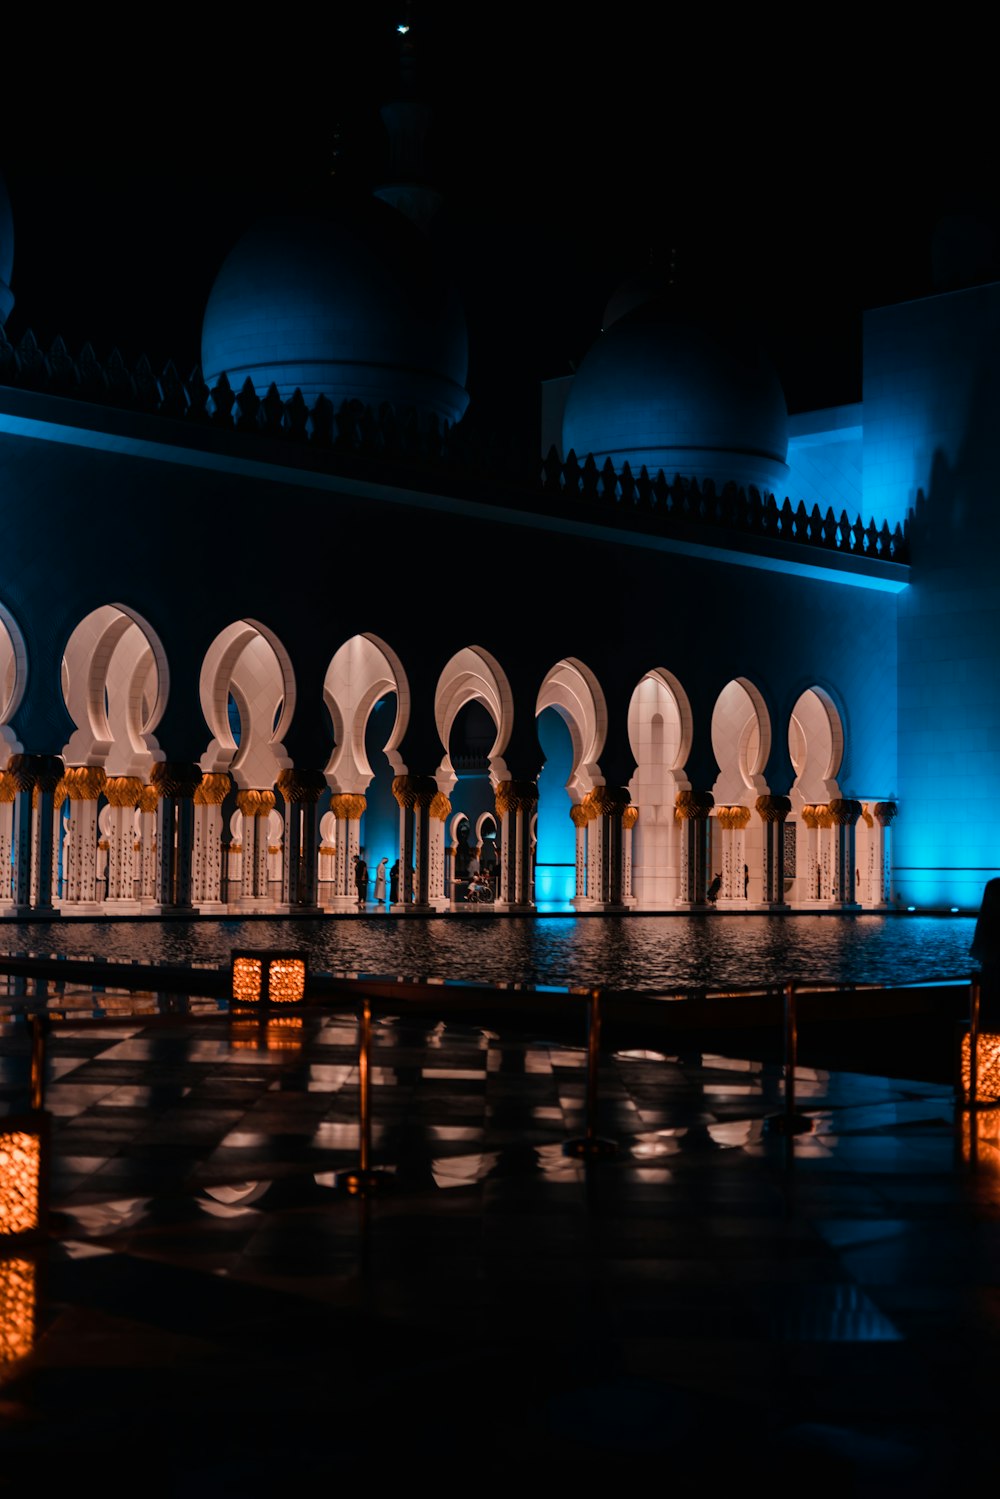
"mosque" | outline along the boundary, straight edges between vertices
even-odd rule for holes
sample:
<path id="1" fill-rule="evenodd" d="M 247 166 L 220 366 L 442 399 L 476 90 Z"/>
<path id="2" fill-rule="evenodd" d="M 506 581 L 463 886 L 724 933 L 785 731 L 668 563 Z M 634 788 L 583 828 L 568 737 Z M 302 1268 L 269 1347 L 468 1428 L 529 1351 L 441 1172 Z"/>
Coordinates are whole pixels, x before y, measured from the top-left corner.
<path id="1" fill-rule="evenodd" d="M 745 328 L 639 274 L 611 296 L 599 336 L 573 374 L 544 382 L 539 394 L 542 441 L 532 463 L 516 463 L 477 439 L 465 315 L 421 227 L 429 205 L 399 152 L 395 179 L 368 193 L 344 191 L 321 215 L 267 219 L 245 233 L 220 266 L 203 317 L 200 361 L 190 374 L 2 334 L 15 294 L 15 206 L 0 185 L 0 465 L 5 503 L 0 602 L 0 905 L 4 917 L 358 911 L 354 856 L 396 872 L 382 908 L 404 915 L 464 909 L 470 868 L 494 864 L 494 911 L 636 911 L 733 910 L 973 910 L 999 862 L 991 818 L 1000 803 L 999 449 L 994 422 L 1000 378 L 1000 283 L 947 276 L 933 296 L 865 314 L 862 401 L 789 417 L 776 371 Z M 472 620 L 449 584 L 487 557 L 491 595 Z M 412 124 L 405 101 L 386 111 L 390 134 Z"/>

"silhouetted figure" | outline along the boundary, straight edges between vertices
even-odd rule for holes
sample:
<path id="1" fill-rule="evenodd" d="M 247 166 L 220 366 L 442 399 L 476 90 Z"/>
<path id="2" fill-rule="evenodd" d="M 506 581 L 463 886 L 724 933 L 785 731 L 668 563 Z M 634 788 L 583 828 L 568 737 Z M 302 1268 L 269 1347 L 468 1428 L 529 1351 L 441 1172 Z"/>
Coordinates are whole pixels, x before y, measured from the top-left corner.
<path id="1" fill-rule="evenodd" d="M 749 877 L 749 867 L 745 862 L 743 867 L 744 883 L 744 898 L 748 899 Z"/>
<path id="2" fill-rule="evenodd" d="M 389 876 L 390 905 L 398 903 L 399 897 L 399 862 L 398 860 L 390 867 Z"/>
<path id="3" fill-rule="evenodd" d="M 386 894 L 386 867 L 388 863 L 388 858 L 384 856 L 378 863 L 376 870 L 374 889 L 374 900 L 380 905 L 384 903 Z"/>
<path id="4" fill-rule="evenodd" d="M 354 869 L 354 877 L 357 893 L 359 908 L 364 908 L 367 898 L 367 892 L 369 880 L 368 865 L 360 854 L 355 856 Z"/>
<path id="5" fill-rule="evenodd" d="M 710 903 L 715 904 L 721 889 L 722 880 L 721 873 L 717 872 L 714 876 L 707 890 L 707 898 Z"/>
<path id="6" fill-rule="evenodd" d="M 1000 1020 L 1000 878 L 994 878 L 986 884 L 970 950 L 970 954 L 980 971 L 981 993 L 981 1019 Z"/>

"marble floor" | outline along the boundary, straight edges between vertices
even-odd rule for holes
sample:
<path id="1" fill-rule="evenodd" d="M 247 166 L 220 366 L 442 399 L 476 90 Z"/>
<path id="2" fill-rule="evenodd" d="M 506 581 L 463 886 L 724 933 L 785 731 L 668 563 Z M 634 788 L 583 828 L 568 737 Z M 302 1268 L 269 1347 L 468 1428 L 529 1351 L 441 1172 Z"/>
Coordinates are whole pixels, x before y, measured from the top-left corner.
<path id="1" fill-rule="evenodd" d="M 714 1494 L 730 1484 L 793 1484 L 808 1494 L 937 1495 L 990 1470 L 1000 1337 L 1000 1152 L 955 1130 L 949 1086 L 799 1068 L 796 1100 L 813 1127 L 793 1140 L 765 1123 L 782 1108 L 781 1074 L 772 1065 L 667 1045 L 603 1056 L 596 1133 L 618 1143 L 615 1156 L 580 1160 L 563 1147 L 586 1131 L 586 1052 L 573 1034 L 541 1036 L 382 1014 L 373 1022 L 371 1162 L 381 1179 L 365 1198 L 338 1191 L 336 1174 L 358 1164 L 358 1026 L 343 1004 L 261 1025 L 215 1014 L 63 1021 L 50 1035 L 46 1105 L 52 1116 L 51 1234 L 35 1253 L 0 1257 L 0 1489 L 21 1494 L 29 1483 L 84 1482 L 110 1494 L 246 1496 L 345 1476 L 450 1489 L 655 1477 L 671 1493 Z M 31 1041 L 24 1021 L 0 1024 L 0 1115 L 24 1107 Z"/>

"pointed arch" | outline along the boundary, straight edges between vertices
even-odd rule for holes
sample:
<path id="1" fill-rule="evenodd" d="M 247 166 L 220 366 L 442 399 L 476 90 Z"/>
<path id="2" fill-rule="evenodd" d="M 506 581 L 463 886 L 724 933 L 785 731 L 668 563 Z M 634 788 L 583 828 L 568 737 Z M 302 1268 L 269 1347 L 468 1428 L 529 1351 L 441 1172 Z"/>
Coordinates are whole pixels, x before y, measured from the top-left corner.
<path id="1" fill-rule="evenodd" d="M 62 687 L 65 704 L 75 727 L 62 753 L 67 766 L 101 766 L 112 776 L 147 776 L 153 762 L 164 758 L 153 732 L 163 715 L 169 691 L 169 670 L 165 651 L 154 628 L 139 614 L 123 604 L 106 604 L 92 611 L 75 627 L 65 647 L 62 664 Z"/>
<path id="2" fill-rule="evenodd" d="M 229 772 L 243 790 L 273 787 L 280 770 L 292 765 L 281 741 L 294 713 L 296 697 L 295 675 L 289 656 L 281 641 L 269 628 L 252 619 L 240 619 L 225 628 L 212 642 L 204 659 L 199 684 L 201 707 L 213 737 L 200 762 L 205 774 Z M 241 730 L 238 744 L 229 719 L 230 696 L 238 708 Z"/>
<path id="3" fill-rule="evenodd" d="M 791 791 L 795 805 L 822 803 L 839 798 L 841 794 L 837 779 L 843 759 L 845 738 L 842 717 L 831 695 L 819 685 L 812 685 L 800 694 L 791 712 L 788 730 L 788 749 L 796 777 Z"/>
<path id="4" fill-rule="evenodd" d="M 391 693 L 396 697 L 396 712 L 393 726 L 383 749 L 395 776 L 407 772 L 398 750 L 409 722 L 411 697 L 407 676 L 399 658 L 386 642 L 372 633 L 354 635 L 338 649 L 331 660 L 324 679 L 324 698 L 333 726 L 334 747 L 324 773 L 334 792 L 361 794 L 366 790 L 374 775 L 365 747 L 365 733 L 371 711 L 379 700 Z"/>
<path id="5" fill-rule="evenodd" d="M 722 690 L 716 701 L 711 720 L 711 740 L 719 774 L 712 789 L 716 804 L 753 806 L 758 795 L 767 794 L 768 788 L 763 772 L 770 755 L 771 743 L 770 717 L 762 693 L 748 678 L 733 678 Z"/>
<path id="6" fill-rule="evenodd" d="M 546 674 L 539 691 L 535 709 L 536 717 L 549 707 L 554 708 L 566 724 L 571 737 L 573 761 L 567 787 L 574 802 L 580 801 L 587 792 L 604 781 L 598 761 L 606 739 L 607 729 L 607 709 L 605 697 L 596 676 L 584 663 L 575 658 L 564 658 Z"/>
<path id="7" fill-rule="evenodd" d="M 27 653 L 22 633 L 12 614 L 0 603 L 0 769 L 5 764 L 9 755 L 20 751 L 21 745 L 10 725 L 11 720 L 22 702 L 27 685 L 28 667 Z"/>
<path id="8" fill-rule="evenodd" d="M 510 778 L 503 755 L 512 734 L 514 711 L 513 695 L 506 675 L 497 660 L 483 648 L 473 645 L 462 649 L 453 655 L 442 671 L 435 692 L 435 721 L 445 754 L 438 775 L 439 785 L 447 791 L 454 786 L 456 777 L 449 754 L 449 739 L 454 722 L 462 708 L 474 701 L 480 703 L 490 715 L 497 734 L 489 753 L 490 777 L 494 786 Z"/>
<path id="9" fill-rule="evenodd" d="M 664 909 L 676 904 L 680 861 L 680 842 L 675 815 L 677 792 L 691 788 L 685 769 L 693 737 L 693 715 L 687 695 L 679 680 L 663 667 L 646 672 L 633 691 L 628 710 L 628 736 L 636 767 L 628 788 L 638 815 L 632 842 L 632 890 L 639 909 Z"/>

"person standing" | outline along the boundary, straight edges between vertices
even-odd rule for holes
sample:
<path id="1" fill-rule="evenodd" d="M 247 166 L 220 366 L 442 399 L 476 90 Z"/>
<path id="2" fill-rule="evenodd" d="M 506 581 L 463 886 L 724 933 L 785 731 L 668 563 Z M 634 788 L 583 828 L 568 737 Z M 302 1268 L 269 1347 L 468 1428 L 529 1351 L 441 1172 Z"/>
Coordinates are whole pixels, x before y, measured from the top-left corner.
<path id="1" fill-rule="evenodd" d="M 385 903 L 386 891 L 386 869 L 388 862 L 387 857 L 384 856 L 377 865 L 374 886 L 374 900 L 380 906 Z"/>
<path id="2" fill-rule="evenodd" d="M 369 879 L 368 866 L 361 853 L 355 856 L 354 875 L 359 909 L 364 909 L 366 902 Z"/>
<path id="3" fill-rule="evenodd" d="M 397 860 L 391 867 L 389 874 L 389 894 L 390 906 L 398 903 L 399 899 L 399 861 Z"/>
<path id="4" fill-rule="evenodd" d="M 721 872 L 716 872 L 707 890 L 707 899 L 709 903 L 715 904 L 718 898 L 721 889 L 722 881 Z"/>

